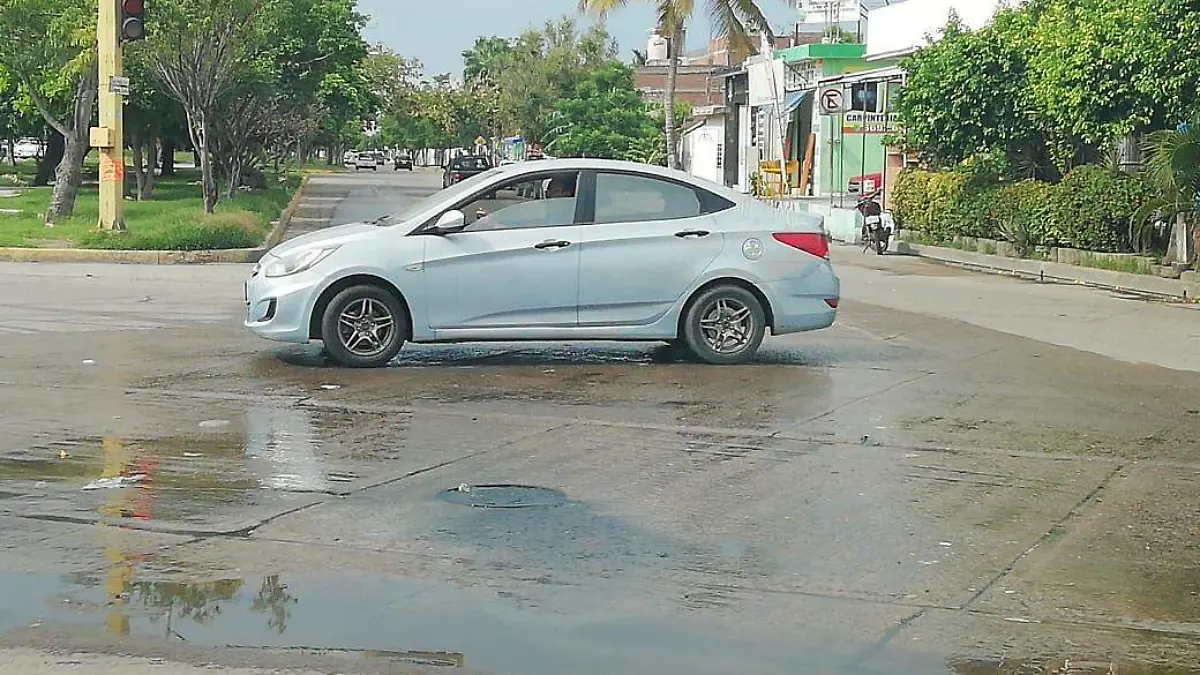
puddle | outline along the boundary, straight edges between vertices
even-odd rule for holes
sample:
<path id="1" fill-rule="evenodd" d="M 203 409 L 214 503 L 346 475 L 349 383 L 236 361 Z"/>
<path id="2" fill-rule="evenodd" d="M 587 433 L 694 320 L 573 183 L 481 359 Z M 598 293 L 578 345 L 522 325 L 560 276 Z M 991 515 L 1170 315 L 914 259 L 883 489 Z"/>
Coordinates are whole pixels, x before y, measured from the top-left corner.
<path id="1" fill-rule="evenodd" d="M 542 487 L 498 484 L 494 485 L 463 485 L 439 492 L 439 498 L 450 503 L 485 509 L 510 509 L 560 506 L 566 502 L 566 495 L 560 491 Z"/>
<path id="2" fill-rule="evenodd" d="M 131 572 L 116 570 L 91 578 L 59 578 L 43 575 L 0 573 L 0 593 L 6 600 L 0 611 L 0 634 L 27 627 L 86 632 L 100 628 L 114 638 L 130 636 L 203 647 L 239 647 L 356 652 L 369 657 L 510 675 L 610 675 L 614 673 L 686 672 L 690 675 L 763 675 L 792 671 L 794 663 L 823 663 L 822 672 L 841 672 L 853 649 L 830 650 L 830 644 L 789 635 L 737 637 L 714 630 L 710 625 L 675 615 L 632 614 L 595 596 L 558 598 L 550 609 L 525 606 L 493 590 L 432 581 L 387 578 L 373 575 L 234 578 L 182 583 L 137 580 Z M 555 596 L 581 592 L 554 588 Z"/>
<path id="3" fill-rule="evenodd" d="M 109 517 L 198 522 L 212 515 L 235 514 L 249 506 L 297 501 L 299 495 L 337 491 L 360 478 L 356 463 L 374 459 L 360 451 L 335 442 L 348 423 L 334 415 L 327 430 L 321 425 L 324 420 L 307 410 L 258 406 L 216 424 L 197 428 L 194 422 L 181 422 L 180 426 L 197 430 L 160 437 L 92 437 L 53 441 L 0 453 L 0 501 L 25 514 L 68 514 L 77 518 L 82 511 Z"/>

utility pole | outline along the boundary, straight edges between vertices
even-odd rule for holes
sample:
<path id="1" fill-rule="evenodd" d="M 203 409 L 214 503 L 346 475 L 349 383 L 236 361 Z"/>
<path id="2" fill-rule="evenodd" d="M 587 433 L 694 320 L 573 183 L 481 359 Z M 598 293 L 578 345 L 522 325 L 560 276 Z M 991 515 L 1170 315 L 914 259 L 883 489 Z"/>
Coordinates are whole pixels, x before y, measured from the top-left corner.
<path id="1" fill-rule="evenodd" d="M 124 231 L 123 201 L 125 177 L 123 114 L 124 96 L 129 94 L 130 83 L 123 75 L 122 42 L 145 39 L 144 12 L 144 0 L 98 0 L 97 38 L 99 78 L 99 126 L 90 130 L 91 146 L 100 150 L 99 225 L 101 230 Z"/>

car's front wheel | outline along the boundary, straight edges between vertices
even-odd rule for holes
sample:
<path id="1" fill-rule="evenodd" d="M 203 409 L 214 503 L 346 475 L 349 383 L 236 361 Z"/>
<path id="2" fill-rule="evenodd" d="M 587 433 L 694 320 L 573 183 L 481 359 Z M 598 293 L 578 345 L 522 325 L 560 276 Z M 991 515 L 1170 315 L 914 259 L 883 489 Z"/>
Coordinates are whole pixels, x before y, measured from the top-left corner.
<path id="1" fill-rule="evenodd" d="M 385 366 L 397 355 L 407 338 L 407 314 L 401 302 L 391 293 L 377 286 L 364 285 L 347 288 L 336 295 L 328 304 L 322 317 L 322 338 L 325 347 L 334 361 L 341 365 L 354 368 L 371 368 Z"/>
<path id="2" fill-rule="evenodd" d="M 765 336 L 766 328 L 765 312 L 759 299 L 750 291 L 736 285 L 720 285 L 705 291 L 690 304 L 682 325 L 682 337 L 688 347 L 701 361 L 716 365 L 742 364 L 754 356 Z"/>

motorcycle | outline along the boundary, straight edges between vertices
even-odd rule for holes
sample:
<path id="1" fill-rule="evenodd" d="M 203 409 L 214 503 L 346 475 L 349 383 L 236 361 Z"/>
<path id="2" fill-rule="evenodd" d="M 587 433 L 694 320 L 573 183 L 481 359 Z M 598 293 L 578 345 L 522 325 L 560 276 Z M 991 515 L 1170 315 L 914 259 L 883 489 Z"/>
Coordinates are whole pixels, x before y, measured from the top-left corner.
<path id="1" fill-rule="evenodd" d="M 873 248 L 878 255 L 884 255 L 887 251 L 892 233 L 891 228 L 884 226 L 882 218 L 882 207 L 878 199 L 878 192 L 874 192 L 861 198 L 854 208 L 863 215 L 862 238 L 864 245 L 863 253 Z"/>

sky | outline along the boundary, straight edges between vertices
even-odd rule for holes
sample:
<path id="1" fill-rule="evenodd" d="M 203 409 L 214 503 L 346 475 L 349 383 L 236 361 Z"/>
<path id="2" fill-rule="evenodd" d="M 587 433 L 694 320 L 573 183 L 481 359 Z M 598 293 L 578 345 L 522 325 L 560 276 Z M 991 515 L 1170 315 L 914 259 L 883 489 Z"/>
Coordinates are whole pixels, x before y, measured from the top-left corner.
<path id="1" fill-rule="evenodd" d="M 427 75 L 446 72 L 461 76 L 462 65 L 461 52 L 471 46 L 477 36 L 516 36 L 528 28 L 565 14 L 576 15 L 577 0 L 420 0 L 359 0 L 359 10 L 372 18 L 366 33 L 369 41 L 383 44 L 399 54 L 422 61 Z M 622 60 L 630 57 L 632 48 L 644 49 L 655 18 L 650 3 L 632 0 L 627 8 L 614 12 L 607 18 L 607 28 L 619 42 Z M 789 27 L 795 14 L 783 0 L 764 0 L 762 7 L 779 27 Z M 710 36 L 706 22 L 689 32 L 689 47 L 702 47 Z"/>

